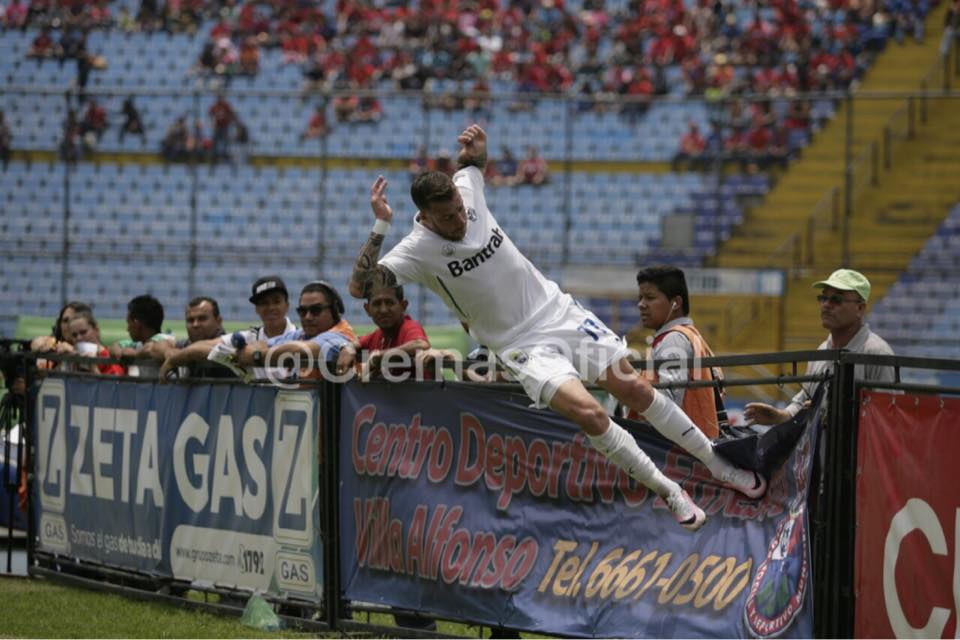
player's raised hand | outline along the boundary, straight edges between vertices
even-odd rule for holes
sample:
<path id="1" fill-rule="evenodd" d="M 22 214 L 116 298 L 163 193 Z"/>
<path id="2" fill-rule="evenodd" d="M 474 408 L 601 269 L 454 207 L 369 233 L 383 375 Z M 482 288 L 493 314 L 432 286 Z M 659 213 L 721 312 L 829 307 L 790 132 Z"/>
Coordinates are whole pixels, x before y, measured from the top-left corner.
<path id="1" fill-rule="evenodd" d="M 370 203 L 375 216 L 379 220 L 383 220 L 386 222 L 392 222 L 392 210 L 387 201 L 386 189 L 388 184 L 386 179 L 380 174 L 371 188 L 371 196 Z"/>
<path id="2" fill-rule="evenodd" d="M 458 163 L 461 167 L 473 165 L 483 169 L 486 163 L 487 155 L 487 138 L 486 134 L 480 126 L 476 124 L 472 124 L 463 131 L 458 137 L 458 141 L 462 146 L 458 156 Z"/>

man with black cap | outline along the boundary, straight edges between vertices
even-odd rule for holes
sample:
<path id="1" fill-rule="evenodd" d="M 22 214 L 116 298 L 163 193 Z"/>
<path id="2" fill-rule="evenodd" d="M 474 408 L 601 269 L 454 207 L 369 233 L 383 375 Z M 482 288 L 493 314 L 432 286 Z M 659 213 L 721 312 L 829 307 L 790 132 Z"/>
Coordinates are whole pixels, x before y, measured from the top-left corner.
<path id="1" fill-rule="evenodd" d="M 852 352 L 876 355 L 894 355 L 892 348 L 879 336 L 871 331 L 864 320 L 871 289 L 870 281 L 859 272 L 847 269 L 840 269 L 833 272 L 828 279 L 814 283 L 813 287 L 823 291 L 815 297 L 819 304 L 822 326 L 830 332 L 826 340 L 818 346 L 818 350 L 844 349 Z M 804 384 L 785 409 L 778 409 L 766 403 L 749 403 L 745 406 L 744 417 L 750 422 L 761 425 L 773 425 L 785 422 L 797 414 L 811 399 L 817 384 L 812 382 Z M 872 365 L 855 365 L 855 375 L 856 379 L 878 382 L 894 382 L 894 373 L 891 367 Z M 832 364 L 826 360 L 808 363 L 807 375 L 817 375 L 822 373 Z"/>
<path id="2" fill-rule="evenodd" d="M 287 316 L 289 309 L 289 302 L 288 291 L 283 280 L 278 276 L 272 275 L 259 278 L 254 282 L 249 300 L 255 307 L 256 312 L 262 323 L 259 327 L 252 327 L 250 331 L 255 333 L 251 337 L 250 341 L 264 341 L 277 336 L 296 331 L 296 327 Z"/>
<path id="3" fill-rule="evenodd" d="M 249 299 L 262 323 L 242 332 L 246 342 L 264 341 L 296 331 L 297 327 L 286 317 L 289 310 L 288 290 L 283 280 L 278 275 L 270 275 L 259 278 L 253 283 Z M 165 378 L 168 372 L 180 367 L 191 366 L 195 363 L 207 360 L 212 349 L 221 342 L 226 346 L 230 346 L 231 336 L 228 335 L 206 340 L 193 340 L 178 351 L 167 353 L 161 372 L 161 379 Z M 258 368 L 253 371 L 253 377 L 261 380 L 270 376 L 265 368 Z"/>

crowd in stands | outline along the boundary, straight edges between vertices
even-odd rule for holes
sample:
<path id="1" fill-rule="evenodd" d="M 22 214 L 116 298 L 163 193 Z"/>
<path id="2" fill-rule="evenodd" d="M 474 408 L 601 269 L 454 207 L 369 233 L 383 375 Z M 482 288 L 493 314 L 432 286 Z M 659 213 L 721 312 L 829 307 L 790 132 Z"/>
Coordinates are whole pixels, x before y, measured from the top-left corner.
<path id="1" fill-rule="evenodd" d="M 871 0 L 819 2 L 781 0 L 754 7 L 750 20 L 744 19 L 739 3 L 700 1 L 690 8 L 680 0 L 630 0 L 621 10 L 606 10 L 604 0 L 585 0 L 576 8 L 568 8 L 562 0 L 519 2 L 476 0 L 469 2 L 370 3 L 357 0 L 338 0 L 334 15 L 325 14 L 320 5 L 288 2 L 143 0 L 133 22 L 142 30 L 191 31 L 204 24 L 212 25 L 197 64 L 202 70 L 223 75 L 258 73 L 260 47 L 280 47 L 287 62 L 302 65 L 307 77 L 330 88 L 371 88 L 378 80 L 392 80 L 398 88 L 423 89 L 430 79 L 445 78 L 481 83 L 472 89 L 482 91 L 489 78 L 511 80 L 518 92 L 573 92 L 604 109 L 612 96 L 638 98 L 627 110 L 643 109 L 643 99 L 668 90 L 663 67 L 681 65 L 689 95 L 730 95 L 744 89 L 763 94 L 845 87 L 869 65 L 869 53 L 882 49 L 887 38 L 923 37 L 923 19 L 929 9 L 929 0 Z M 61 27 L 64 39 L 76 39 L 83 30 L 116 25 L 107 1 L 10 0 L 2 14 L 7 28 Z M 67 51 L 70 41 L 58 45 Z"/>
<path id="2" fill-rule="evenodd" d="M 681 138 L 679 148 L 672 161 L 672 168 L 677 171 L 684 167 L 693 170 L 706 170 L 730 164 L 736 164 L 742 172 L 753 173 L 766 170 L 775 165 L 785 168 L 791 155 L 804 145 L 811 128 L 820 124 L 813 122 L 809 101 L 792 100 L 784 118 L 779 118 L 772 112 L 769 101 L 747 103 L 741 100 L 736 100 L 715 111 L 710 122 L 710 129 L 704 136 L 696 122 L 689 122 L 687 130 Z"/>
<path id="3" fill-rule="evenodd" d="M 84 156 L 96 150 L 102 137 L 109 127 L 109 115 L 107 109 L 97 101 L 96 97 L 89 97 L 82 115 L 78 115 L 78 108 L 71 103 L 63 125 L 63 131 L 59 146 L 60 159 L 71 163 L 76 162 Z M 128 96 L 123 103 L 120 113 L 123 119 L 118 128 L 118 137 L 121 142 L 127 134 L 139 135 L 143 144 L 146 145 L 146 130 L 133 96 Z"/>
<path id="4" fill-rule="evenodd" d="M 214 163 L 228 160 L 235 163 L 240 162 L 240 156 L 250 142 L 249 131 L 225 96 L 220 94 L 208 110 L 211 126 L 212 136 L 208 137 L 204 132 L 202 119 L 194 119 L 192 128 L 187 126 L 187 116 L 180 116 L 168 128 L 161 143 L 161 154 L 167 162 L 206 161 Z"/>
<path id="5" fill-rule="evenodd" d="M 524 185 L 541 186 L 549 182 L 549 170 L 547 162 L 533 146 L 528 147 L 525 157 L 518 162 L 510 148 L 504 145 L 499 158 L 493 157 L 488 158 L 484 173 L 485 181 L 492 186 L 507 186 Z M 448 150 L 442 148 L 436 157 L 430 158 L 425 146 L 420 146 L 408 165 L 408 170 L 411 180 L 423 171 L 441 171 L 452 177 L 456 170 L 456 166 Z"/>
<path id="6" fill-rule="evenodd" d="M 114 26 L 150 31 L 209 31 L 196 66 L 198 73 L 222 76 L 258 74 L 261 48 L 280 48 L 285 62 L 301 66 L 307 87 L 337 91 L 330 105 L 335 123 L 379 122 L 385 110 L 372 91 L 391 83 L 397 89 L 422 90 L 426 107 L 469 110 L 473 119 L 484 119 L 492 81 L 509 84 L 519 96 L 510 107 L 529 108 L 538 93 L 561 92 L 578 97 L 578 110 L 616 111 L 631 122 L 642 116 L 655 96 L 670 92 L 666 68 L 681 68 L 685 95 L 703 97 L 713 106 L 709 131 L 699 132 L 703 140 L 678 141 L 678 160 L 712 158 L 753 166 L 782 162 L 805 144 L 818 125 L 805 101 L 791 107 L 789 113 L 770 109 L 770 103 L 739 101 L 740 96 L 787 97 L 803 92 L 841 90 L 858 80 L 889 39 L 924 38 L 923 21 L 932 0 L 777 0 L 761 5 L 699 0 L 691 6 L 681 0 L 631 0 L 620 8 L 609 10 L 603 0 L 585 0 L 570 7 L 562 0 L 444 2 L 436 0 L 409 3 L 338 0 L 332 13 L 315 3 L 189 0 L 142 0 L 135 16 L 113 17 L 108 0 L 0 0 L 0 19 L 7 28 L 41 28 L 28 56 L 78 60 L 78 86 L 82 92 L 89 70 L 105 62 L 86 51 L 85 31 Z M 214 157 L 226 156 L 223 118 L 212 135 Z M 302 139 L 320 138 L 330 129 L 324 112 L 322 121 L 312 121 Z M 436 81 L 454 81 L 463 93 L 433 90 Z M 58 28 L 61 39 L 54 41 L 49 28 Z"/>

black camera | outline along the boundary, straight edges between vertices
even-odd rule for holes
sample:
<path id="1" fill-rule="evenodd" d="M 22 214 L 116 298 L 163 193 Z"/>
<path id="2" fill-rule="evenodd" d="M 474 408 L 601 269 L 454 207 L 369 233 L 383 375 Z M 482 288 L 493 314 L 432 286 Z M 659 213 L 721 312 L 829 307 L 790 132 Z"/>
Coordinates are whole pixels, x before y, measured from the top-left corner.
<path id="1" fill-rule="evenodd" d="M 28 372 L 35 368 L 35 360 L 26 356 L 30 349 L 30 341 L 4 338 L 0 338 L 0 373 L 3 377 L 5 386 L 9 393 L 18 377 L 27 380 Z"/>

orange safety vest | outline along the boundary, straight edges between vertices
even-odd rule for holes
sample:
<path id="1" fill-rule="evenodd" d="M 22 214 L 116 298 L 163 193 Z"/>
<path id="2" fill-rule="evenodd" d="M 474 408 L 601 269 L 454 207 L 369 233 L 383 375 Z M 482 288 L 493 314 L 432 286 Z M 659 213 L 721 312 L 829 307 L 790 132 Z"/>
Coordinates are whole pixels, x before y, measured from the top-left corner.
<path id="1" fill-rule="evenodd" d="M 712 387 L 686 388 L 681 409 L 708 438 L 715 439 L 720 435 L 720 419 L 717 412 L 717 406 L 719 389 Z M 654 345 L 672 331 L 677 331 L 685 335 L 692 345 L 694 358 L 712 357 L 714 354 L 697 329 L 691 325 L 677 325 L 657 338 Z M 718 368 L 702 367 L 704 368 L 688 370 L 688 380 L 706 380 L 723 379 L 722 371 Z M 644 371 L 642 375 L 653 383 L 657 382 L 659 377 L 656 371 Z M 636 420 L 642 417 L 632 409 L 626 417 Z"/>

